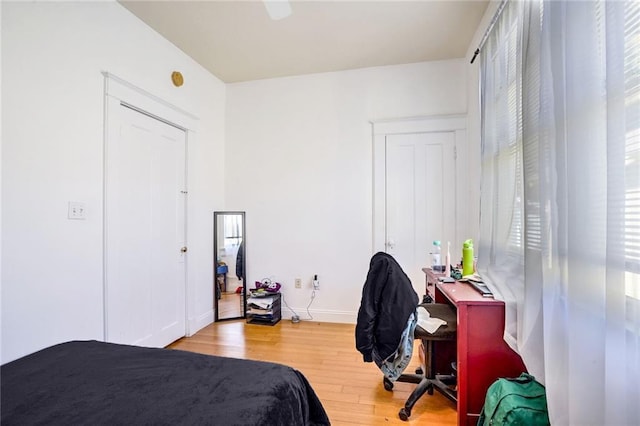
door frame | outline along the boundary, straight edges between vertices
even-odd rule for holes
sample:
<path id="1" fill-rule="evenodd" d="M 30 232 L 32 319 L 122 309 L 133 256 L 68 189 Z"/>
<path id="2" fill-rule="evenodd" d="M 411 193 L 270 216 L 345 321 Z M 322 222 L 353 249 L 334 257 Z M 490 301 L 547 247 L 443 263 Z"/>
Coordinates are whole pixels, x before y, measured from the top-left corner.
<path id="1" fill-rule="evenodd" d="M 466 156 L 463 150 L 458 151 L 457 147 L 466 145 L 466 134 L 467 120 L 466 115 L 446 115 L 375 121 L 371 122 L 373 142 L 373 243 L 372 252 L 386 252 L 386 145 L 387 137 L 393 135 L 439 132 L 453 132 L 455 137 L 454 144 L 454 153 L 456 164 L 466 164 Z M 458 206 L 461 205 L 460 198 L 463 193 L 462 183 L 466 182 L 467 172 L 466 167 L 458 167 L 456 174 L 456 188 L 455 217 L 454 222 L 458 228 L 460 216 Z M 452 244 L 452 252 L 459 243 L 455 240 Z"/>
<path id="2" fill-rule="evenodd" d="M 189 206 L 193 199 L 188 193 L 191 171 L 189 167 L 189 147 L 194 145 L 199 121 L 197 117 L 150 93 L 108 72 L 102 72 L 104 79 L 104 123 L 103 146 L 103 193 L 102 218 L 103 228 L 102 241 L 103 259 L 102 263 L 103 293 L 103 341 L 107 339 L 108 316 L 107 305 L 108 296 L 107 265 L 107 190 L 107 152 L 111 135 L 119 132 L 114 121 L 111 117 L 118 113 L 118 109 L 124 106 L 185 131 L 185 189 L 187 193 L 185 199 L 185 246 L 189 247 Z M 191 270 L 194 262 L 189 262 L 189 256 L 185 255 L 185 335 L 190 336 L 192 327 L 189 320 L 195 292 L 189 278 L 196 275 Z"/>

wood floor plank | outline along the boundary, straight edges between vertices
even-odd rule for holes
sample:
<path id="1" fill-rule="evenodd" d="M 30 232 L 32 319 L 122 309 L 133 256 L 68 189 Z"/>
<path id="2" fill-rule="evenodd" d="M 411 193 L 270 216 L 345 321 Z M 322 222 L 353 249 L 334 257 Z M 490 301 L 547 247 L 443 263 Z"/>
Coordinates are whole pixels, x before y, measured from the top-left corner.
<path id="1" fill-rule="evenodd" d="M 409 421 L 403 422 L 397 416 L 415 385 L 407 383 L 396 383 L 392 392 L 384 390 L 382 383 L 382 374 L 373 363 L 364 363 L 361 354 L 355 349 L 355 326 L 351 324 L 339 324 L 305 321 L 295 324 L 284 320 L 273 326 L 246 324 L 243 320 L 219 322 L 209 325 L 192 337 L 180 339 L 172 344 L 170 348 L 214 355 L 274 362 L 291 366 L 304 374 L 321 401 L 333 425 L 343 426 L 366 425 L 414 425 L 451 426 L 457 423 L 456 405 L 438 393 L 423 396 L 414 407 Z M 411 372 L 420 364 L 416 352 L 414 359 L 406 371 Z"/>

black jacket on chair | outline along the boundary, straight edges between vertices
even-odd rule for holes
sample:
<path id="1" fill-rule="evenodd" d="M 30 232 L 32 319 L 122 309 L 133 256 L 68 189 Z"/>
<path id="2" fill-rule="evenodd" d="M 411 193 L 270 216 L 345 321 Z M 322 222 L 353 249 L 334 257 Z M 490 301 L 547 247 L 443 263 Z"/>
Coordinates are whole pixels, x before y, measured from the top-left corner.
<path id="1" fill-rule="evenodd" d="M 361 304 L 359 309 L 355 334 L 357 350 L 362 353 L 365 362 L 373 362 L 372 352 L 374 348 L 381 359 L 386 359 L 398 349 L 402 334 L 407 325 L 410 315 L 415 312 L 419 300 L 410 280 L 395 259 L 386 253 L 379 252 L 372 257 L 368 274 L 363 289 Z"/>

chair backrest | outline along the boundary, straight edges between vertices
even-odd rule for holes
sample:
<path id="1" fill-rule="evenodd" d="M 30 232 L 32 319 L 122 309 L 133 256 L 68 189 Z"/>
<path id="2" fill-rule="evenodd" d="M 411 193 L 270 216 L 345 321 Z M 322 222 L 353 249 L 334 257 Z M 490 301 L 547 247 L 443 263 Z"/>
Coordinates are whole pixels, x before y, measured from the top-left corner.
<path id="1" fill-rule="evenodd" d="M 374 350 L 380 358 L 385 359 L 396 350 L 410 315 L 415 312 L 419 299 L 410 280 L 396 260 L 390 255 L 380 251 L 371 258 L 368 274 L 363 289 L 356 330 L 356 347 L 363 355 L 365 362 L 372 362 Z"/>

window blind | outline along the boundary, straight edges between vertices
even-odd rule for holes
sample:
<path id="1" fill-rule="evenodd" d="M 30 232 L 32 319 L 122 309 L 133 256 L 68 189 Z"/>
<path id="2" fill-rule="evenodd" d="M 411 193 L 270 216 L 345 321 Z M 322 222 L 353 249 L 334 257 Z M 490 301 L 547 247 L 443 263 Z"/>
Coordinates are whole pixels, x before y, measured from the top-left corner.
<path id="1" fill-rule="evenodd" d="M 626 289 L 626 295 L 640 299 L 640 2 L 627 2 L 625 7 L 624 38 L 624 81 L 625 103 L 625 243 Z"/>

